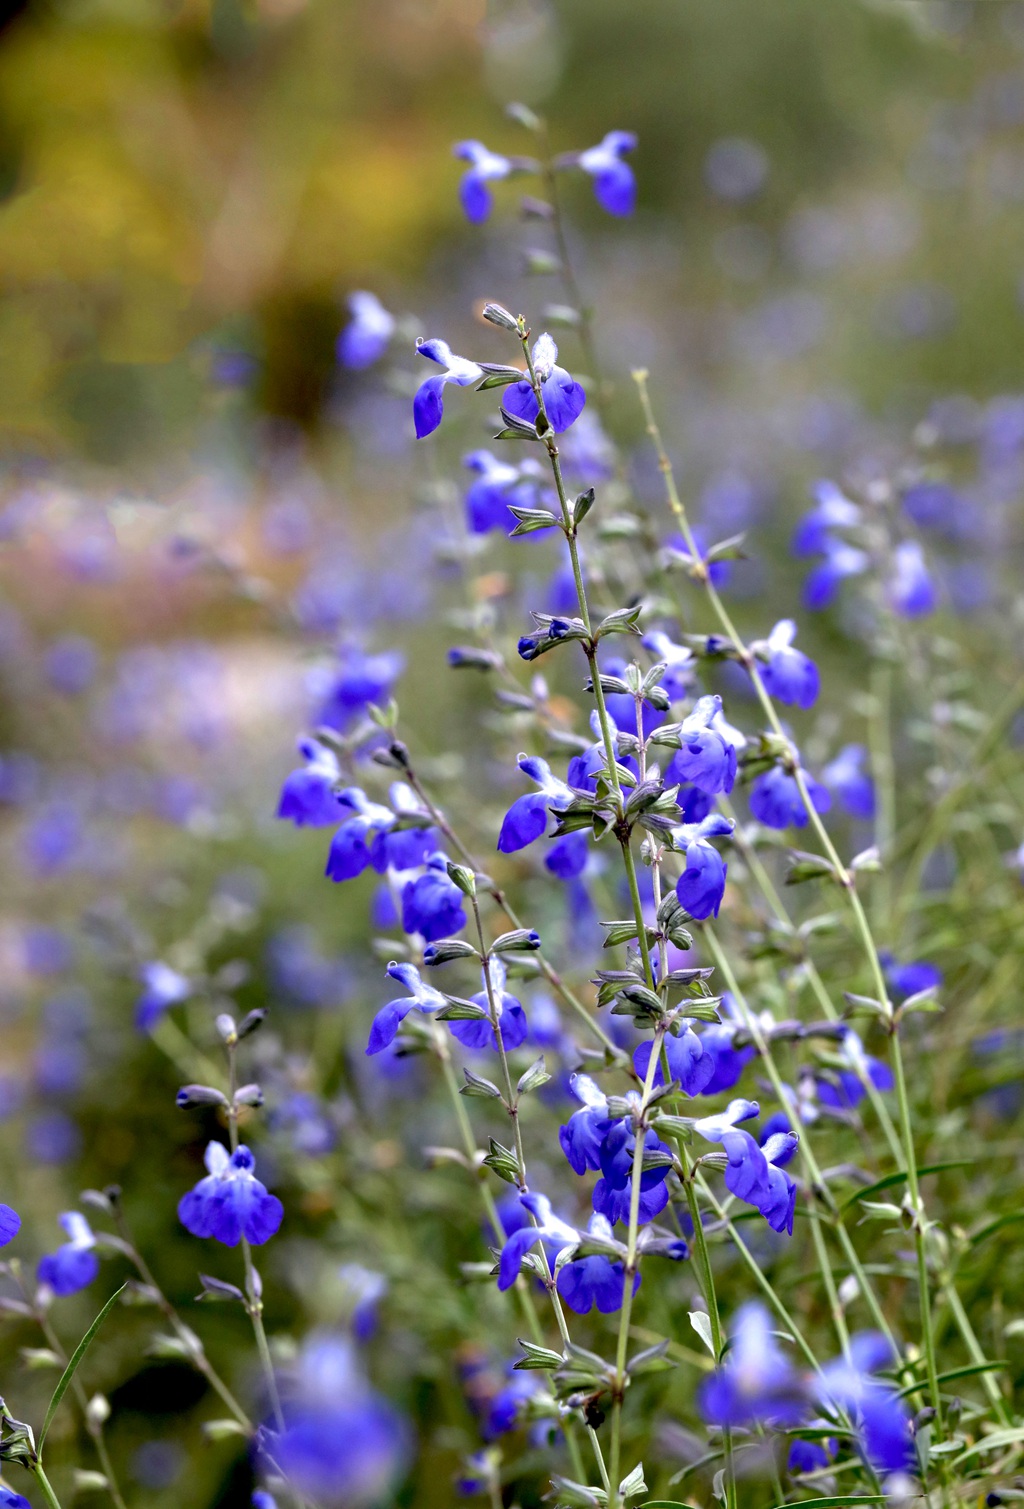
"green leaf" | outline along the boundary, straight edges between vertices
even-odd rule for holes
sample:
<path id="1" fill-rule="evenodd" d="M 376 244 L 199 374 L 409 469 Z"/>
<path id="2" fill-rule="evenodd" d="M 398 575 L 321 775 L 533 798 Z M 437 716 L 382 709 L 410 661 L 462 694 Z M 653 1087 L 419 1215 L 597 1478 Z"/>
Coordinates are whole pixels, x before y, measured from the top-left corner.
<path id="1" fill-rule="evenodd" d="M 845 1506 L 887 1503 L 884 1495 L 833 1495 L 802 1500 L 798 1501 L 799 1509 L 832 1509 L 832 1506 Z M 783 1504 L 775 1506 L 775 1509 L 793 1509 L 795 1507 Z"/>
<path id="2" fill-rule="evenodd" d="M 1001 1449 L 1024 1441 L 1024 1427 L 1018 1426 L 997 1431 L 983 1438 L 970 1447 L 959 1457 L 954 1461 L 954 1467 L 958 1467 L 969 1459 L 986 1451 Z"/>
<path id="3" fill-rule="evenodd" d="M 840 1209 L 840 1216 L 860 1201 L 906 1180 L 906 1173 L 901 1171 L 891 1174 L 856 1192 L 846 1200 Z M 957 1168 L 973 1166 L 976 1160 L 970 1159 L 960 1159 L 941 1162 L 923 1166 L 917 1170 L 919 1178 L 929 1174 Z"/>
<path id="4" fill-rule="evenodd" d="M 119 1298 L 125 1287 L 123 1283 L 107 1301 L 92 1323 L 75 1350 L 51 1397 L 38 1440 L 37 1452 L 41 1457 L 44 1440 L 57 1409 L 81 1362 L 107 1315 Z"/>
<path id="5" fill-rule="evenodd" d="M 937 1380 L 940 1384 L 952 1382 L 964 1378 L 988 1372 L 1006 1369 L 1010 1365 L 1004 1359 L 976 1364 L 966 1365 L 937 1375 Z M 921 1381 L 908 1385 L 899 1391 L 898 1397 L 904 1397 L 921 1390 Z"/>
<path id="6" fill-rule="evenodd" d="M 969 1238 L 971 1248 L 976 1247 L 989 1237 L 1010 1224 L 1024 1220 L 1024 1211 L 1016 1211 L 1006 1213 L 985 1224 Z"/>

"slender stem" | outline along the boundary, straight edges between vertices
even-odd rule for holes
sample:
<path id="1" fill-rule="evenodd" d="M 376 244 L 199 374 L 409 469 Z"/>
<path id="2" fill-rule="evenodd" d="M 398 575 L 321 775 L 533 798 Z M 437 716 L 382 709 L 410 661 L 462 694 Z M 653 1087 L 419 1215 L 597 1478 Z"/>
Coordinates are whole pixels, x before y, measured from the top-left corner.
<path id="1" fill-rule="evenodd" d="M 50 1509 L 61 1509 L 60 1503 L 40 1462 L 36 1461 L 31 1468 L 37 1480 Z"/>
<path id="2" fill-rule="evenodd" d="M 72 1378 L 72 1388 L 82 1414 L 86 1429 L 93 1441 L 101 1467 L 106 1480 L 107 1490 L 111 1499 L 118 1509 L 127 1509 L 120 1490 L 106 1443 L 102 1423 L 91 1415 L 84 1387 L 77 1373 Z M 39 1324 L 49 1345 L 66 1367 L 68 1359 L 66 1352 L 45 1313 L 40 1311 L 38 1315 Z"/>

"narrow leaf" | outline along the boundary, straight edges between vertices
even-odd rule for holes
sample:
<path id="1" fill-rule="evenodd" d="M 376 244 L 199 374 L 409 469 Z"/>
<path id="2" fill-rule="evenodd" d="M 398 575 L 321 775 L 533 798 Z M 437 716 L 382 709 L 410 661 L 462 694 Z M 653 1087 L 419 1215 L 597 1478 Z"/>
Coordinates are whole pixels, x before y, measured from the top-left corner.
<path id="1" fill-rule="evenodd" d="M 119 1298 L 125 1286 L 123 1284 L 107 1301 L 92 1323 L 75 1350 L 56 1387 L 50 1400 L 38 1440 L 37 1452 L 41 1455 L 45 1438 L 56 1411 L 80 1364 L 107 1315 Z"/>

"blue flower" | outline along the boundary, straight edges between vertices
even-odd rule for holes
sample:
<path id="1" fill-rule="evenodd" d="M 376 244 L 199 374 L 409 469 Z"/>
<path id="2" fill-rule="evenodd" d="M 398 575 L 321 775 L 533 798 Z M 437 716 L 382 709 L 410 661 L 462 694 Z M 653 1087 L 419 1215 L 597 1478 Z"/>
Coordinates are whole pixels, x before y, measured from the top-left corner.
<path id="1" fill-rule="evenodd" d="M 925 991 L 941 987 L 944 977 L 942 970 L 931 962 L 923 960 L 909 962 L 904 964 L 899 963 L 891 953 L 886 952 L 880 955 L 887 982 L 898 997 L 902 998 Z"/>
<path id="2" fill-rule="evenodd" d="M 819 692 L 820 680 L 817 666 L 802 652 L 792 646 L 797 631 L 795 623 L 787 619 L 776 623 L 766 643 L 770 657 L 760 671 L 761 680 L 771 696 L 782 703 L 808 709 L 815 703 Z"/>
<path id="3" fill-rule="evenodd" d="M 6 1246 L 14 1239 L 21 1227 L 21 1217 L 9 1206 L 0 1202 L 0 1247 Z"/>
<path id="4" fill-rule="evenodd" d="M 0 1484 L 0 1509 L 32 1509 L 30 1502 L 23 1496 Z"/>
<path id="5" fill-rule="evenodd" d="M 449 878 L 447 872 L 447 857 L 438 851 L 427 859 L 424 873 L 404 886 L 402 893 L 402 928 L 408 934 L 419 933 L 427 943 L 455 935 L 466 925 L 467 918 L 463 905 L 464 895 Z"/>
<path id="6" fill-rule="evenodd" d="M 55 1295 L 63 1297 L 80 1291 L 93 1282 L 99 1272 L 99 1261 L 95 1251 L 95 1238 L 87 1221 L 79 1212 L 65 1212 L 57 1219 L 70 1240 L 54 1252 L 43 1256 L 38 1264 L 37 1275 L 39 1282 L 49 1287 Z"/>
<path id="7" fill-rule="evenodd" d="M 467 140 L 455 144 L 452 149 L 453 155 L 469 163 L 470 167 L 461 180 L 459 192 L 460 202 L 468 220 L 472 223 L 481 223 L 488 218 L 492 205 L 492 197 L 488 184 L 508 178 L 515 166 L 513 160 L 492 152 L 478 140 Z"/>
<path id="8" fill-rule="evenodd" d="M 187 978 L 161 961 L 153 961 L 144 964 L 139 971 L 144 989 L 135 1004 L 135 1024 L 140 1031 L 147 1031 L 154 1026 L 167 1008 L 183 1001 L 191 994 L 191 985 Z"/>
<path id="9" fill-rule="evenodd" d="M 409 1456 L 410 1438 L 407 1423 L 386 1400 L 372 1391 L 358 1368 L 350 1343 L 332 1335 L 316 1334 L 303 1345 L 295 1375 L 282 1381 L 285 1427 L 268 1448 L 268 1456 L 300 1493 L 328 1509 L 358 1509 L 383 1500 L 398 1474 L 403 1471 Z"/>
<path id="10" fill-rule="evenodd" d="M 875 815 L 875 791 L 873 779 L 863 768 L 867 759 L 867 752 L 863 745 L 851 744 L 843 747 L 836 756 L 822 771 L 822 780 L 838 797 L 843 806 L 852 817 L 869 822 Z"/>
<path id="11" fill-rule="evenodd" d="M 696 659 L 689 648 L 676 645 L 664 631 L 657 630 L 648 632 L 643 636 L 642 643 L 659 661 L 665 663 L 667 668 L 659 683 L 673 702 L 683 700 L 688 694 L 696 674 Z"/>
<path id="12" fill-rule="evenodd" d="M 519 1000 L 505 991 L 506 971 L 500 958 L 492 956 L 489 962 L 490 985 L 505 1050 L 515 1050 L 526 1040 L 529 1028 L 525 1012 Z M 497 1036 L 489 1018 L 453 1020 L 449 1022 L 452 1035 L 464 1046 L 472 1050 L 497 1049 Z M 490 1004 L 485 981 L 483 990 L 469 999 L 489 1013 Z"/>
<path id="13" fill-rule="evenodd" d="M 499 852 L 508 853 L 517 852 L 542 836 L 547 829 L 550 810 L 560 811 L 569 805 L 573 796 L 572 790 L 565 782 L 554 776 L 548 763 L 543 759 L 520 754 L 517 761 L 519 768 L 539 787 L 539 791 L 519 797 L 507 811 L 499 835 L 497 847 Z"/>
<path id="14" fill-rule="evenodd" d="M 518 1277 L 526 1254 L 540 1241 L 550 1245 L 555 1253 L 578 1244 L 580 1234 L 572 1227 L 554 1215 L 550 1201 L 543 1194 L 526 1192 L 520 1195 L 520 1203 L 533 1218 L 533 1224 L 524 1225 L 511 1233 L 504 1244 L 499 1261 L 498 1289 L 504 1291 L 512 1287 Z"/>
<path id="15" fill-rule="evenodd" d="M 705 1052 L 710 1054 L 714 1061 L 715 1071 L 705 1088 L 704 1094 L 711 1095 L 732 1089 L 738 1082 L 746 1065 L 756 1056 L 756 1050 L 750 1043 L 739 1048 L 734 1046 L 736 1023 L 724 1019 L 720 1024 L 710 1024 L 704 1027 L 700 1035 Z M 731 999 L 726 993 L 722 999 L 723 1013 L 729 1009 Z"/>
<path id="16" fill-rule="evenodd" d="M 831 1459 L 829 1453 L 821 1442 L 796 1439 L 791 1444 L 787 1462 L 787 1470 L 791 1473 L 806 1473 L 827 1467 Z"/>
<path id="17" fill-rule="evenodd" d="M 634 211 L 636 199 L 636 179 L 631 167 L 621 159 L 637 147 L 636 133 L 618 130 L 607 133 L 600 143 L 580 153 L 577 160 L 580 167 L 593 178 L 595 195 L 602 208 L 611 215 L 628 216 Z"/>
<path id="18" fill-rule="evenodd" d="M 701 1385 L 698 1395 L 698 1406 L 705 1420 L 720 1427 L 747 1426 L 756 1423 L 779 1427 L 798 1424 L 809 1412 L 805 1387 L 801 1376 L 781 1349 L 774 1335 L 772 1319 L 765 1307 L 755 1301 L 743 1305 L 735 1315 L 730 1331 L 730 1344 L 723 1365 Z"/>
<path id="19" fill-rule="evenodd" d="M 612 1122 L 602 1141 L 599 1152 L 599 1164 L 602 1175 L 593 1189 L 593 1209 L 605 1217 L 614 1225 L 617 1221 L 628 1221 L 630 1213 L 632 1174 L 636 1137 L 629 1117 Z M 669 1172 L 669 1165 L 662 1165 L 642 1171 L 640 1182 L 639 1223 L 646 1224 L 655 1218 L 667 1205 L 669 1196 L 665 1181 Z M 646 1152 L 669 1152 L 653 1130 L 645 1134 L 644 1148 Z M 634 1091 L 626 1099 L 639 1100 Z"/>
<path id="20" fill-rule="evenodd" d="M 676 882 L 676 893 L 681 906 L 697 921 L 717 916 L 724 893 L 728 865 L 709 841 L 712 836 L 723 836 L 733 832 L 734 822 L 713 812 L 696 824 L 676 827 L 672 832 L 676 848 L 685 854 L 686 867 Z"/>
<path id="21" fill-rule="evenodd" d="M 828 554 L 833 544 L 831 533 L 833 529 L 854 527 L 860 522 L 861 510 L 831 481 L 823 480 L 814 484 L 811 490 L 816 506 L 801 518 L 794 534 L 791 547 L 794 556 Z"/>
<path id="22" fill-rule="evenodd" d="M 339 1267 L 338 1274 L 354 1304 L 351 1315 L 352 1332 L 357 1342 L 366 1343 L 376 1331 L 378 1305 L 388 1290 L 388 1281 L 385 1276 L 355 1263 L 347 1263 Z"/>
<path id="23" fill-rule="evenodd" d="M 913 1443 L 909 1408 L 893 1385 L 872 1375 L 893 1361 L 893 1347 L 881 1333 L 862 1333 L 851 1338 L 849 1356 L 826 1364 L 812 1385 L 819 1400 L 830 1406 L 839 1406 L 851 1414 L 857 1426 L 861 1446 L 872 1467 L 879 1473 L 916 1470 L 916 1454 Z"/>
<path id="24" fill-rule="evenodd" d="M 353 370 L 365 369 L 373 364 L 384 354 L 395 330 L 396 320 L 372 292 L 354 291 L 347 297 L 351 320 L 341 333 L 337 342 L 337 357 L 342 365 Z"/>
<path id="25" fill-rule="evenodd" d="M 276 815 L 280 818 L 290 820 L 297 825 L 324 826 L 335 824 L 338 819 L 338 803 L 335 789 L 340 781 L 341 774 L 336 755 L 328 747 L 316 740 L 302 738 L 297 745 L 307 764 L 291 772 L 284 782 Z"/>
<path id="26" fill-rule="evenodd" d="M 771 828 L 783 829 L 791 825 L 803 828 L 808 824 L 808 814 L 795 777 L 780 766 L 774 766 L 757 777 L 751 787 L 749 799 L 750 811 L 756 820 Z M 831 794 L 805 771 L 804 779 L 814 810 L 819 813 L 827 812 L 831 806 Z"/>
<path id="27" fill-rule="evenodd" d="M 386 857 L 377 845 L 378 837 L 395 825 L 395 817 L 391 810 L 381 804 L 371 802 L 360 788 L 350 787 L 336 794 L 336 806 L 355 814 L 335 834 L 330 845 L 325 871 L 326 876 L 337 883 L 359 876 L 370 865 L 381 871 L 386 867 Z"/>
<path id="28" fill-rule="evenodd" d="M 404 1018 L 414 1008 L 425 1014 L 438 1010 L 446 1004 L 444 994 L 422 981 L 419 970 L 413 964 L 392 962 L 387 966 L 386 975 L 399 981 L 408 992 L 407 996 L 390 1001 L 378 1011 L 374 1018 L 366 1051 L 366 1055 L 375 1055 L 392 1043 Z"/>
<path id="29" fill-rule="evenodd" d="M 443 394 L 445 385 L 450 382 L 460 386 L 470 386 L 484 376 L 483 369 L 471 361 L 453 354 L 447 343 L 438 338 L 417 342 L 417 353 L 445 368 L 441 375 L 429 378 L 421 384 L 414 397 L 413 410 L 416 436 L 423 439 L 439 427 L 443 416 Z"/>
<path id="30" fill-rule="evenodd" d="M 719 695 L 701 696 L 679 726 L 682 743 L 666 770 L 666 780 L 674 782 L 689 781 L 709 795 L 731 792 L 734 784 L 737 766 L 737 745 L 726 733 L 721 723 L 722 704 Z"/>
<path id="31" fill-rule="evenodd" d="M 553 843 L 545 857 L 545 866 L 553 875 L 563 880 L 570 880 L 578 878 L 586 868 L 589 856 L 589 844 L 587 830 L 579 830 L 564 836 Z"/>
<path id="32" fill-rule="evenodd" d="M 834 601 L 845 578 L 861 574 L 869 568 L 870 560 L 865 551 L 841 541 L 829 541 L 825 557 L 806 577 L 802 592 L 802 600 L 804 607 L 811 611 L 821 611 Z"/>
<path id="33" fill-rule="evenodd" d="M 702 1040 L 691 1028 L 686 1027 L 677 1036 L 670 1033 L 664 1037 L 664 1055 L 667 1059 L 671 1080 L 678 1081 L 685 1094 L 692 1097 L 702 1093 L 714 1075 L 715 1065 L 711 1054 L 706 1051 Z M 633 1057 L 634 1069 L 641 1078 L 645 1080 L 653 1047 L 652 1040 L 644 1040 L 636 1049 Z M 656 1086 L 664 1084 L 664 1063 L 659 1061 L 653 1082 Z"/>
<path id="34" fill-rule="evenodd" d="M 540 1385 L 534 1374 L 513 1371 L 510 1365 L 510 1380 L 495 1393 L 489 1404 L 487 1414 L 482 1426 L 482 1433 L 485 1440 L 490 1441 L 515 1429 L 519 1423 L 525 1401 L 538 1392 Z"/>
<path id="35" fill-rule="evenodd" d="M 838 1071 L 836 1082 L 816 1074 L 815 1079 L 818 1097 L 822 1104 L 839 1109 L 852 1109 L 861 1103 L 868 1093 L 864 1083 L 866 1079 L 880 1092 L 892 1091 L 895 1083 L 893 1073 L 885 1062 L 866 1053 L 859 1035 L 851 1028 L 846 1028 L 839 1050 L 849 1067 Z"/>
<path id="36" fill-rule="evenodd" d="M 624 1291 L 624 1263 L 603 1254 L 593 1254 L 566 1261 L 558 1272 L 556 1287 L 560 1296 L 575 1314 L 587 1315 L 595 1305 L 601 1314 L 614 1314 L 621 1309 Z M 606 1218 L 594 1213 L 588 1223 L 587 1233 L 607 1241 L 612 1241 L 612 1228 Z M 633 1289 L 634 1296 L 640 1285 L 640 1273 L 634 1273 Z"/>
<path id="37" fill-rule="evenodd" d="M 751 1134 L 742 1130 L 734 1130 L 712 1140 L 720 1141 L 728 1160 L 723 1179 L 730 1192 L 759 1211 L 773 1230 L 792 1234 L 795 1210 L 796 1184 L 780 1165 L 788 1161 L 798 1141 L 795 1132 L 772 1133 L 762 1150 Z"/>
<path id="38" fill-rule="evenodd" d="M 220 1142 L 209 1142 L 204 1159 L 209 1174 L 181 1199 L 178 1206 L 179 1220 L 193 1236 L 205 1238 L 212 1237 L 228 1246 L 236 1246 L 243 1236 L 253 1245 L 262 1245 L 279 1230 L 284 1213 L 281 1201 L 267 1190 L 254 1174 L 255 1161 L 250 1150 L 242 1145 L 232 1155 Z"/>
<path id="39" fill-rule="evenodd" d="M 540 387 L 546 414 L 554 430 L 560 434 L 570 427 L 582 411 L 586 402 L 586 394 L 581 385 L 564 369 L 557 365 L 558 348 L 552 337 L 546 332 L 540 335 L 534 344 L 532 355 L 534 368 Z M 503 405 L 508 413 L 528 423 L 535 423 L 539 413 L 539 406 L 531 382 L 526 379 L 506 387 Z"/>
<path id="40" fill-rule="evenodd" d="M 386 700 L 404 665 L 402 652 L 390 651 L 369 655 L 356 647 L 347 646 L 339 650 L 339 663 L 336 669 L 317 673 L 311 680 L 314 694 L 322 700 L 315 722 L 344 732 L 369 704 L 380 704 Z"/>
<path id="41" fill-rule="evenodd" d="M 276 1500 L 268 1493 L 262 1490 L 255 1490 L 252 1495 L 251 1500 L 251 1509 L 277 1509 Z"/>
<path id="42" fill-rule="evenodd" d="M 515 521 L 509 510 L 510 502 L 522 506 L 533 506 L 536 502 L 537 482 L 540 472 L 539 464 L 529 459 L 517 466 L 501 461 L 485 450 L 477 450 L 463 457 L 463 465 L 477 473 L 477 479 L 470 487 L 465 498 L 468 526 L 472 533 L 486 533 L 497 528 L 509 533 Z"/>
<path id="43" fill-rule="evenodd" d="M 915 541 L 904 541 L 897 546 L 894 552 L 891 572 L 886 585 L 887 601 L 893 612 L 903 617 L 917 617 L 926 615 L 934 611 L 937 601 L 936 587 L 927 569 L 920 545 Z"/>
<path id="44" fill-rule="evenodd" d="M 589 1076 L 577 1073 L 570 1077 L 570 1088 L 582 1105 L 559 1130 L 559 1142 L 571 1167 L 580 1176 L 588 1170 L 597 1171 L 600 1167 L 600 1148 L 607 1132 L 613 1124 L 608 1111 L 607 1098 Z"/>

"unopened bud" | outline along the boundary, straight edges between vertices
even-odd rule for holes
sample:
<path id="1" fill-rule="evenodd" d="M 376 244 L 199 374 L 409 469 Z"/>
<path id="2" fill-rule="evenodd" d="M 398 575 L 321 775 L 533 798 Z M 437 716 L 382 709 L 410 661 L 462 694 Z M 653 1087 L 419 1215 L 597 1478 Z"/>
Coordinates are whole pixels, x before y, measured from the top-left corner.
<path id="1" fill-rule="evenodd" d="M 518 328 L 516 319 L 509 311 L 499 304 L 495 303 L 486 303 L 482 311 L 482 315 L 485 320 L 497 326 L 517 334 Z"/>
<path id="2" fill-rule="evenodd" d="M 215 1018 L 215 1028 L 222 1041 L 227 1045 L 233 1045 L 237 1040 L 237 1028 L 233 1017 L 227 1013 L 222 1013 Z"/>
<path id="3" fill-rule="evenodd" d="M 177 1093 L 176 1100 L 177 1107 L 182 1109 L 197 1106 L 227 1105 L 227 1100 L 224 1094 L 213 1087 L 195 1084 L 183 1086 Z"/>

